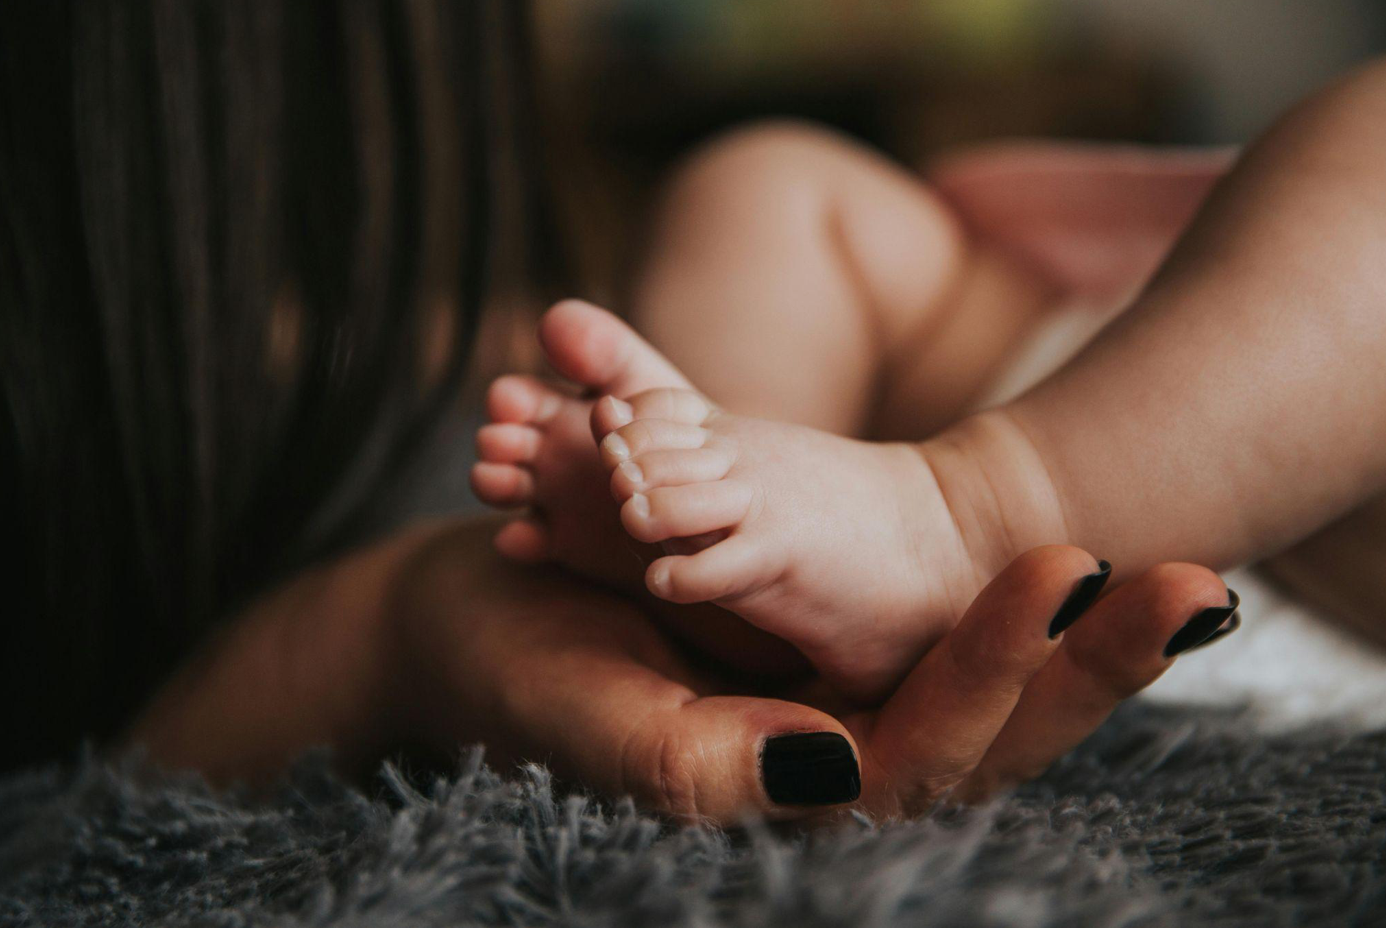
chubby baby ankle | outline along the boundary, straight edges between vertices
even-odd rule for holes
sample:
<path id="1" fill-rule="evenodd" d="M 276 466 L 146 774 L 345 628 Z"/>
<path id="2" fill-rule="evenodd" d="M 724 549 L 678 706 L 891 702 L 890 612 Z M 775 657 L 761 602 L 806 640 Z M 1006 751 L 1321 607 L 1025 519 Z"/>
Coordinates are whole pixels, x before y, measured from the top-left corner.
<path id="1" fill-rule="evenodd" d="M 1041 545 L 1073 543 L 1058 488 L 1038 446 L 1011 413 L 1003 407 L 971 415 L 918 446 L 918 452 L 932 470 L 945 505 L 957 529 L 960 542 L 981 578 L 992 577 L 1018 555 Z"/>

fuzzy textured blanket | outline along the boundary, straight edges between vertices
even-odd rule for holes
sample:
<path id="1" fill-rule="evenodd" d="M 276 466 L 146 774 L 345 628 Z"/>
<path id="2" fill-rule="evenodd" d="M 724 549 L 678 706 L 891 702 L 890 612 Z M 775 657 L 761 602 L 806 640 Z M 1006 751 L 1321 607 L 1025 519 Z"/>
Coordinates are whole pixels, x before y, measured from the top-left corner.
<path id="1" fill-rule="evenodd" d="M 475 925 L 936 926 L 1384 924 L 1386 916 L 1386 733 L 1255 735 L 1235 716 L 1133 704 L 1042 780 L 982 810 L 944 810 L 924 820 L 874 824 L 857 822 L 806 836 L 751 828 L 739 835 L 667 826 L 630 808 L 561 793 L 539 767 L 501 778 L 470 753 L 453 778 L 411 783 L 392 766 L 382 769 L 374 797 L 348 787 L 310 759 L 269 799 L 212 793 L 194 780 L 159 780 L 88 761 L 68 769 L 35 771 L 0 783 L 0 922 L 5 925 L 408 926 Z"/>

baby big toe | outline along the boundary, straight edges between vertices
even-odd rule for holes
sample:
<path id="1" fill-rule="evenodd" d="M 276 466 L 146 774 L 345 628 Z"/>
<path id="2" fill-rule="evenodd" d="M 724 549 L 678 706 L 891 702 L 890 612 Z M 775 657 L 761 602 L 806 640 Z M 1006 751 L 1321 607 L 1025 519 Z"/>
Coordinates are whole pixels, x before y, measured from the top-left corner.
<path id="1" fill-rule="evenodd" d="M 619 501 L 624 501 L 636 493 L 647 492 L 656 488 L 718 481 L 727 475 L 735 459 L 729 448 L 722 444 L 711 443 L 703 448 L 687 450 L 664 450 L 652 451 L 618 465 L 612 473 L 611 488 L 614 497 Z"/>
<path id="2" fill-rule="evenodd" d="M 631 496 L 621 507 L 621 521 L 631 536 L 642 542 L 651 543 L 706 533 L 735 526 L 747 514 L 751 499 L 751 489 L 742 482 L 721 480 L 717 482 L 658 488 Z"/>
<path id="3" fill-rule="evenodd" d="M 624 396 L 660 386 L 687 387 L 689 383 L 674 366 L 624 322 L 605 310 L 578 300 L 565 300 L 552 307 L 540 321 L 538 329 L 539 340 L 550 363 L 564 376 L 584 386 Z"/>

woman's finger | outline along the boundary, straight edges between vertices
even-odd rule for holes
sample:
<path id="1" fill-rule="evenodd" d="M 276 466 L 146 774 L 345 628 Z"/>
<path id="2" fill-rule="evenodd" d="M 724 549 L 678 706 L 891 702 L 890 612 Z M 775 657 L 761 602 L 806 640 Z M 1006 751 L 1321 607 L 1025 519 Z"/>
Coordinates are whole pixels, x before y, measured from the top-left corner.
<path id="1" fill-rule="evenodd" d="M 1236 597 L 1213 571 L 1191 564 L 1162 564 L 1119 587 L 1089 609 L 1066 633 L 1061 647 L 1025 689 L 1014 711 L 978 768 L 956 794 L 971 801 L 1041 774 L 1053 761 L 1075 747 L 1105 720 L 1120 702 L 1154 682 L 1183 652 L 1235 627 Z"/>
<path id="2" fill-rule="evenodd" d="M 771 699 L 699 694 L 619 650 L 597 642 L 589 647 L 533 652 L 519 669 L 532 682 L 511 723 L 531 729 L 545 749 L 543 757 L 556 769 L 608 793 L 633 795 L 640 804 L 685 819 L 730 824 L 749 814 L 788 819 L 820 811 L 823 807 L 856 801 L 861 788 L 856 748 L 845 728 L 832 717 L 803 705 Z"/>
<path id="3" fill-rule="evenodd" d="M 863 721 L 863 764 L 864 806 L 874 814 L 908 814 L 927 807 L 974 770 L 1006 722 L 1027 684 L 1055 651 L 1061 639 L 1050 637 L 1050 629 L 1077 583 L 1099 569 L 1096 560 L 1078 548 L 1049 545 L 1023 554 L 997 576 L 978 596 L 956 628 L 926 655 L 875 717 Z"/>
<path id="4" fill-rule="evenodd" d="M 444 550 L 426 573 L 443 579 L 413 586 L 405 607 L 413 620 L 423 617 L 420 655 L 430 664 L 428 689 L 417 697 L 419 735 L 451 751 L 459 744 L 483 739 L 499 761 L 540 761 L 592 788 L 616 795 L 631 794 L 643 805 L 683 818 L 732 824 L 749 813 L 777 819 L 802 817 L 857 800 L 861 785 L 856 746 L 844 726 L 830 715 L 800 704 L 775 699 L 714 695 L 716 684 L 689 667 L 660 632 L 633 606 L 549 574 L 523 573 L 498 562 L 484 564 L 491 595 L 464 597 L 452 593 L 459 558 Z"/>

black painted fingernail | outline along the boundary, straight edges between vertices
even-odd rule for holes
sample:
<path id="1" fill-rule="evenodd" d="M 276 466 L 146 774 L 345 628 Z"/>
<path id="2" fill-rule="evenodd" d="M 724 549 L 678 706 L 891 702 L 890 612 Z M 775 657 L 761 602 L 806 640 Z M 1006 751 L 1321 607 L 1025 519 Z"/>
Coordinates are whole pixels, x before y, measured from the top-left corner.
<path id="1" fill-rule="evenodd" d="M 1236 631 L 1241 626 L 1241 616 L 1239 611 L 1234 611 L 1224 624 L 1202 641 L 1183 652 L 1185 654 L 1210 646 L 1220 639 Z"/>
<path id="2" fill-rule="evenodd" d="M 855 801 L 860 794 L 861 782 L 858 763 L 850 743 L 840 734 L 829 732 L 809 732 L 773 736 L 767 739 L 761 752 L 761 774 L 766 793 L 773 802 L 784 805 L 828 805 Z"/>
<path id="3" fill-rule="evenodd" d="M 1240 601 L 1238 594 L 1229 588 L 1228 592 L 1229 600 L 1228 605 L 1204 609 L 1188 621 L 1168 642 L 1163 653 L 1166 658 L 1173 657 L 1210 643 L 1236 630 L 1240 625 L 1240 616 L 1237 611 Z"/>
<path id="4" fill-rule="evenodd" d="M 1099 570 L 1081 578 L 1074 589 L 1052 619 L 1049 628 L 1048 637 L 1053 639 L 1076 622 L 1095 601 L 1105 586 L 1111 574 L 1111 564 L 1104 560 L 1098 562 Z"/>

